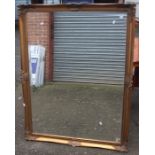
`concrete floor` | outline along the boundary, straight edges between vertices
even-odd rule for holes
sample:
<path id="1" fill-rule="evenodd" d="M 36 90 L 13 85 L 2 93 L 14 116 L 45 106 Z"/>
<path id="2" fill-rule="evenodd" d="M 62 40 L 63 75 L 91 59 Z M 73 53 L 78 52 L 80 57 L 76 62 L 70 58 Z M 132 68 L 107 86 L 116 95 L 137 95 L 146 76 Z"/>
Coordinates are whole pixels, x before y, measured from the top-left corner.
<path id="1" fill-rule="evenodd" d="M 84 154 L 93 155 L 138 155 L 139 153 L 139 135 L 138 110 L 139 106 L 138 105 L 138 89 L 134 89 L 133 93 L 132 102 L 132 109 L 130 125 L 129 139 L 129 143 L 128 146 L 129 150 L 128 153 L 123 153 L 112 151 L 101 149 L 91 148 L 75 147 L 51 143 L 35 142 L 30 141 L 26 141 L 24 138 L 24 113 L 22 104 L 22 100 L 21 95 L 22 97 L 21 87 L 19 78 L 20 68 L 20 60 L 19 62 L 20 57 L 19 52 L 19 33 L 17 29 L 16 31 L 16 96 L 15 100 L 16 106 L 16 135 L 15 133 L 16 141 L 16 155 L 86 155 Z"/>
<path id="2" fill-rule="evenodd" d="M 121 134 L 122 104 L 123 96 L 122 98 L 123 90 L 123 86 L 119 86 L 99 84 L 77 83 L 56 82 L 49 84 L 33 90 L 31 94 L 32 98 L 33 130 L 38 133 L 46 133 L 59 135 L 63 135 L 75 137 L 80 137 L 85 138 L 115 141 L 119 141 Z"/>

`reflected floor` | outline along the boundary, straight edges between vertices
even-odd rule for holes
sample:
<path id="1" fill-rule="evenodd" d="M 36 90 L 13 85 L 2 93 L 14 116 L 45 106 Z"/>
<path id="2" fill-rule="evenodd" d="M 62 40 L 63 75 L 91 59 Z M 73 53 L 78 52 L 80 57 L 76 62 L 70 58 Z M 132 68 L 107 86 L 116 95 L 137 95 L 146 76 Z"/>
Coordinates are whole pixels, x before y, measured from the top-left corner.
<path id="1" fill-rule="evenodd" d="M 85 138 L 93 139 L 106 140 L 118 141 L 120 139 L 121 131 L 122 107 L 122 102 L 123 86 L 108 85 L 98 84 L 91 84 L 57 83 L 53 83 L 51 84 L 45 85 L 39 88 L 32 89 L 32 102 L 33 124 L 33 128 L 34 132 L 44 133 L 69 136 Z"/>

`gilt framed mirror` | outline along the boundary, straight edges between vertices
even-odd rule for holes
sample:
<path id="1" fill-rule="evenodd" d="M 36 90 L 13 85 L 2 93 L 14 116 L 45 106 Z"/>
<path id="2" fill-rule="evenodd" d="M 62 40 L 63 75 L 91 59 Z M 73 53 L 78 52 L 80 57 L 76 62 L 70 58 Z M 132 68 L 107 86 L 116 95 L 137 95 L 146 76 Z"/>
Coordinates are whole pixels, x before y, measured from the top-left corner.
<path id="1" fill-rule="evenodd" d="M 81 4 L 77 5 L 65 4 L 63 5 L 24 5 L 20 6 L 20 15 L 19 19 L 20 31 L 21 59 L 22 88 L 23 92 L 25 115 L 25 136 L 27 140 L 50 142 L 65 144 L 76 146 L 96 147 L 120 151 L 127 151 L 128 132 L 129 128 L 130 104 L 132 85 L 132 59 L 134 31 L 134 18 L 135 10 L 134 5 L 114 4 Z"/>

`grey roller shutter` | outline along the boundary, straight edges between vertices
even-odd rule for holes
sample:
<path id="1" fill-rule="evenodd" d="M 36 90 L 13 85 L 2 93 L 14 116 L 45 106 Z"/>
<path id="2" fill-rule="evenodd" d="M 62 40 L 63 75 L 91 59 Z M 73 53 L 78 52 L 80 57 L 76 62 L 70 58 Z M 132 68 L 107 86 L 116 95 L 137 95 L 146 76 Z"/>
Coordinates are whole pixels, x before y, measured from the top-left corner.
<path id="1" fill-rule="evenodd" d="M 127 13 L 107 12 L 56 12 L 54 15 L 54 81 L 65 81 L 82 82 L 103 83 L 120 84 L 124 84 L 125 63 L 126 47 L 127 16 Z"/>

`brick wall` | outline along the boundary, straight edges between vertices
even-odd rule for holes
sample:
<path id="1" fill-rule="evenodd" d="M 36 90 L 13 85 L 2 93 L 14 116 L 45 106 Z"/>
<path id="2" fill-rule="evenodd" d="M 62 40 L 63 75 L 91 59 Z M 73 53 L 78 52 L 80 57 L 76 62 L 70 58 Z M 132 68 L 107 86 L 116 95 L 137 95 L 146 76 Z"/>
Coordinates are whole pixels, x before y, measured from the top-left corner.
<path id="1" fill-rule="evenodd" d="M 39 44 L 45 47 L 46 48 L 45 61 L 45 81 L 51 81 L 52 79 L 52 66 L 51 66 L 52 61 L 52 57 L 51 50 L 52 52 L 51 39 L 51 15 L 49 13 L 37 12 L 30 12 L 28 13 L 27 14 L 26 22 L 27 24 L 28 42 L 29 45 L 36 44 L 34 45 Z"/>

